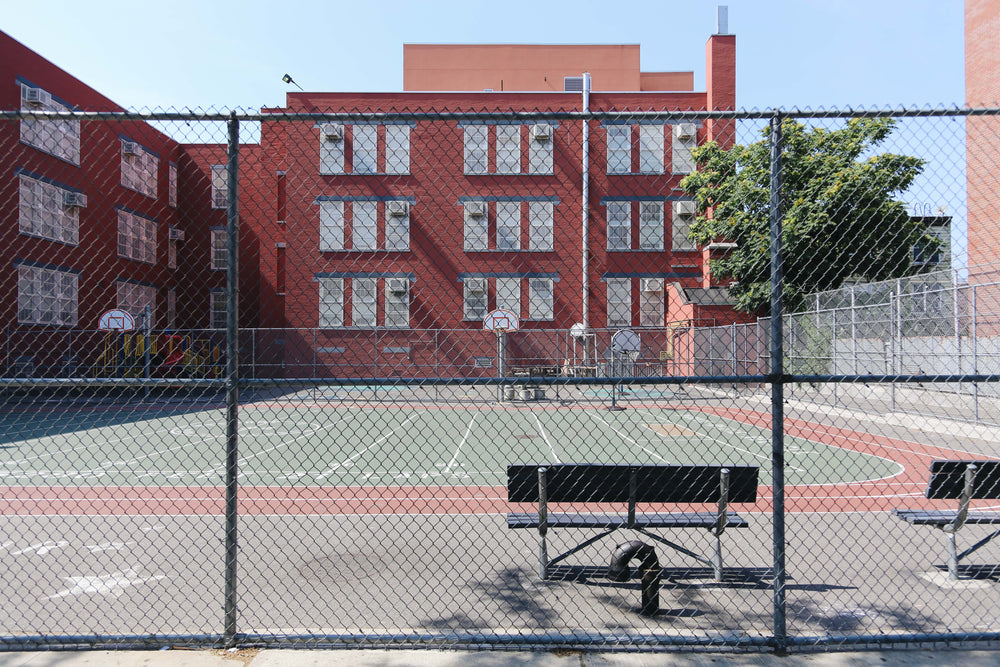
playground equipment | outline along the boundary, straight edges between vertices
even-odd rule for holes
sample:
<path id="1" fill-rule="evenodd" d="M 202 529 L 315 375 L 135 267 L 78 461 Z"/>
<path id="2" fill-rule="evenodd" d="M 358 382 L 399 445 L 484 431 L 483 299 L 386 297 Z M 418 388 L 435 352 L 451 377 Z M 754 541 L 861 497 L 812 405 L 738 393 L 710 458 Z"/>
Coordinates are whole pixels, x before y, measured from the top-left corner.
<path id="1" fill-rule="evenodd" d="M 222 354 L 222 345 L 210 339 L 199 339 L 189 334 L 181 335 L 166 333 L 143 333 L 108 331 L 104 338 L 103 350 L 93 368 L 96 377 L 145 377 L 147 365 L 146 345 L 149 344 L 148 366 L 151 377 L 220 378 L 223 371 Z"/>

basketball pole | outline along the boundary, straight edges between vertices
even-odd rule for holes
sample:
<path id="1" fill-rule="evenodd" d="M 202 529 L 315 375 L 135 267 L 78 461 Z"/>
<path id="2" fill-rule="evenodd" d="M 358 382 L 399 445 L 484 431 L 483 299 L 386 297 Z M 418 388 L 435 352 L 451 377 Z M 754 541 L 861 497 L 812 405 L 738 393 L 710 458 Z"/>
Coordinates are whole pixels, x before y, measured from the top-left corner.
<path id="1" fill-rule="evenodd" d="M 505 353 L 506 349 L 506 330 L 498 327 L 495 331 L 497 338 L 497 351 L 498 373 L 498 378 L 504 378 L 506 373 Z M 498 403 L 504 402 L 504 385 L 498 385 Z"/>

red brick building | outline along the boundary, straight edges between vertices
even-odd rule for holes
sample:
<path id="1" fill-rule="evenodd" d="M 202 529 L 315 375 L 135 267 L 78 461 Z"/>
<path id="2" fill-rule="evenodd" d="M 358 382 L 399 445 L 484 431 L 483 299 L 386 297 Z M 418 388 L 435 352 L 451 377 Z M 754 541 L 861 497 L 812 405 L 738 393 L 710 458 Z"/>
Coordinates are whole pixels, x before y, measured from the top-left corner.
<path id="1" fill-rule="evenodd" d="M 701 141 L 733 142 L 731 121 L 615 116 L 583 122 L 566 114 L 586 110 L 597 112 L 661 112 L 735 108 L 735 36 L 711 35 L 706 48 L 706 91 L 693 91 L 693 72 L 640 72 L 638 45 L 405 45 L 403 93 L 289 93 L 285 108 L 264 110 L 276 120 L 261 123 L 259 143 L 240 145 L 240 309 L 247 360 L 260 375 L 451 374 L 494 352 L 495 341 L 481 330 L 484 314 L 500 307 L 516 314 L 522 331 L 509 337 L 512 357 L 552 361 L 571 356 L 568 328 L 582 323 L 587 331 L 634 328 L 646 331 L 652 358 L 675 358 L 672 323 L 702 319 L 721 324 L 737 318 L 706 270 L 711 249 L 693 247 L 685 234 L 694 212 L 678 183 L 693 167 L 690 150 Z M 100 313 L 115 306 L 135 312 L 151 306 L 154 329 L 218 329 L 225 322 L 225 145 L 180 143 L 145 122 L 22 120 L 0 124 L 2 201 L 21 204 L 4 207 L 4 320 L 8 324 L 8 366 L 24 355 L 51 367 L 24 348 L 33 331 L 93 331 Z M 0 34 L 3 108 L 118 110 L 112 102 L 8 37 Z M 284 113 L 341 114 L 338 118 L 282 119 Z M 428 114 L 415 119 L 380 119 L 386 113 Z M 79 340 L 65 343 L 66 355 L 80 356 Z M 51 215 L 34 201 L 62 201 Z M 47 293 L 53 280 L 60 286 L 55 308 Z M 448 121 L 433 115 L 462 112 L 463 118 Z"/>

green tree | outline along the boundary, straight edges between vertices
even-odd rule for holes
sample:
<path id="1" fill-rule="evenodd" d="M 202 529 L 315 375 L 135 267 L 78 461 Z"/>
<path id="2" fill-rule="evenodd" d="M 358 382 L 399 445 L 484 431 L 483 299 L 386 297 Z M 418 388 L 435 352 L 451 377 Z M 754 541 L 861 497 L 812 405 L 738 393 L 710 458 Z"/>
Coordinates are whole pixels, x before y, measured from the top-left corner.
<path id="1" fill-rule="evenodd" d="M 911 220 L 902 202 L 896 199 L 923 169 L 923 161 L 915 157 L 876 152 L 894 128 L 895 120 L 883 118 L 853 118 L 839 129 L 808 128 L 795 120 L 783 120 L 782 187 L 783 218 L 782 241 L 785 302 L 792 310 L 800 306 L 804 294 L 837 288 L 850 276 L 875 282 L 908 274 L 913 245 L 926 236 L 924 229 Z M 725 149 L 710 141 L 693 151 L 699 169 L 682 180 L 681 187 L 697 201 L 697 217 L 690 230 L 691 239 L 702 245 L 719 240 L 736 243 L 736 248 L 710 264 L 714 277 L 729 282 L 738 310 L 765 314 L 769 310 L 770 278 L 769 144 L 766 129 L 763 141 Z"/>

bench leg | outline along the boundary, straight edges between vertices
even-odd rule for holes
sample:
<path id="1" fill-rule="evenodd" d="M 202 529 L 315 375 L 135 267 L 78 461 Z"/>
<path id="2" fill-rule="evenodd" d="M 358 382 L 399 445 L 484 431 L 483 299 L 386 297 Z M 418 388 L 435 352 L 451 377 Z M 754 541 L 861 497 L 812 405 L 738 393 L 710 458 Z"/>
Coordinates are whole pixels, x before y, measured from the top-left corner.
<path id="1" fill-rule="evenodd" d="M 539 534 L 539 577 L 543 580 L 547 579 L 548 562 L 547 549 L 547 542 L 545 533 L 541 532 Z"/>
<path id="2" fill-rule="evenodd" d="M 958 580 L 958 557 L 956 539 L 956 532 L 950 532 L 947 534 L 948 540 L 947 548 L 948 552 L 948 566 L 949 578 L 952 580 Z"/>
<path id="3" fill-rule="evenodd" d="M 715 534 L 715 547 L 712 562 L 713 574 L 716 581 L 721 581 L 723 577 L 722 548 L 721 533 Z"/>

